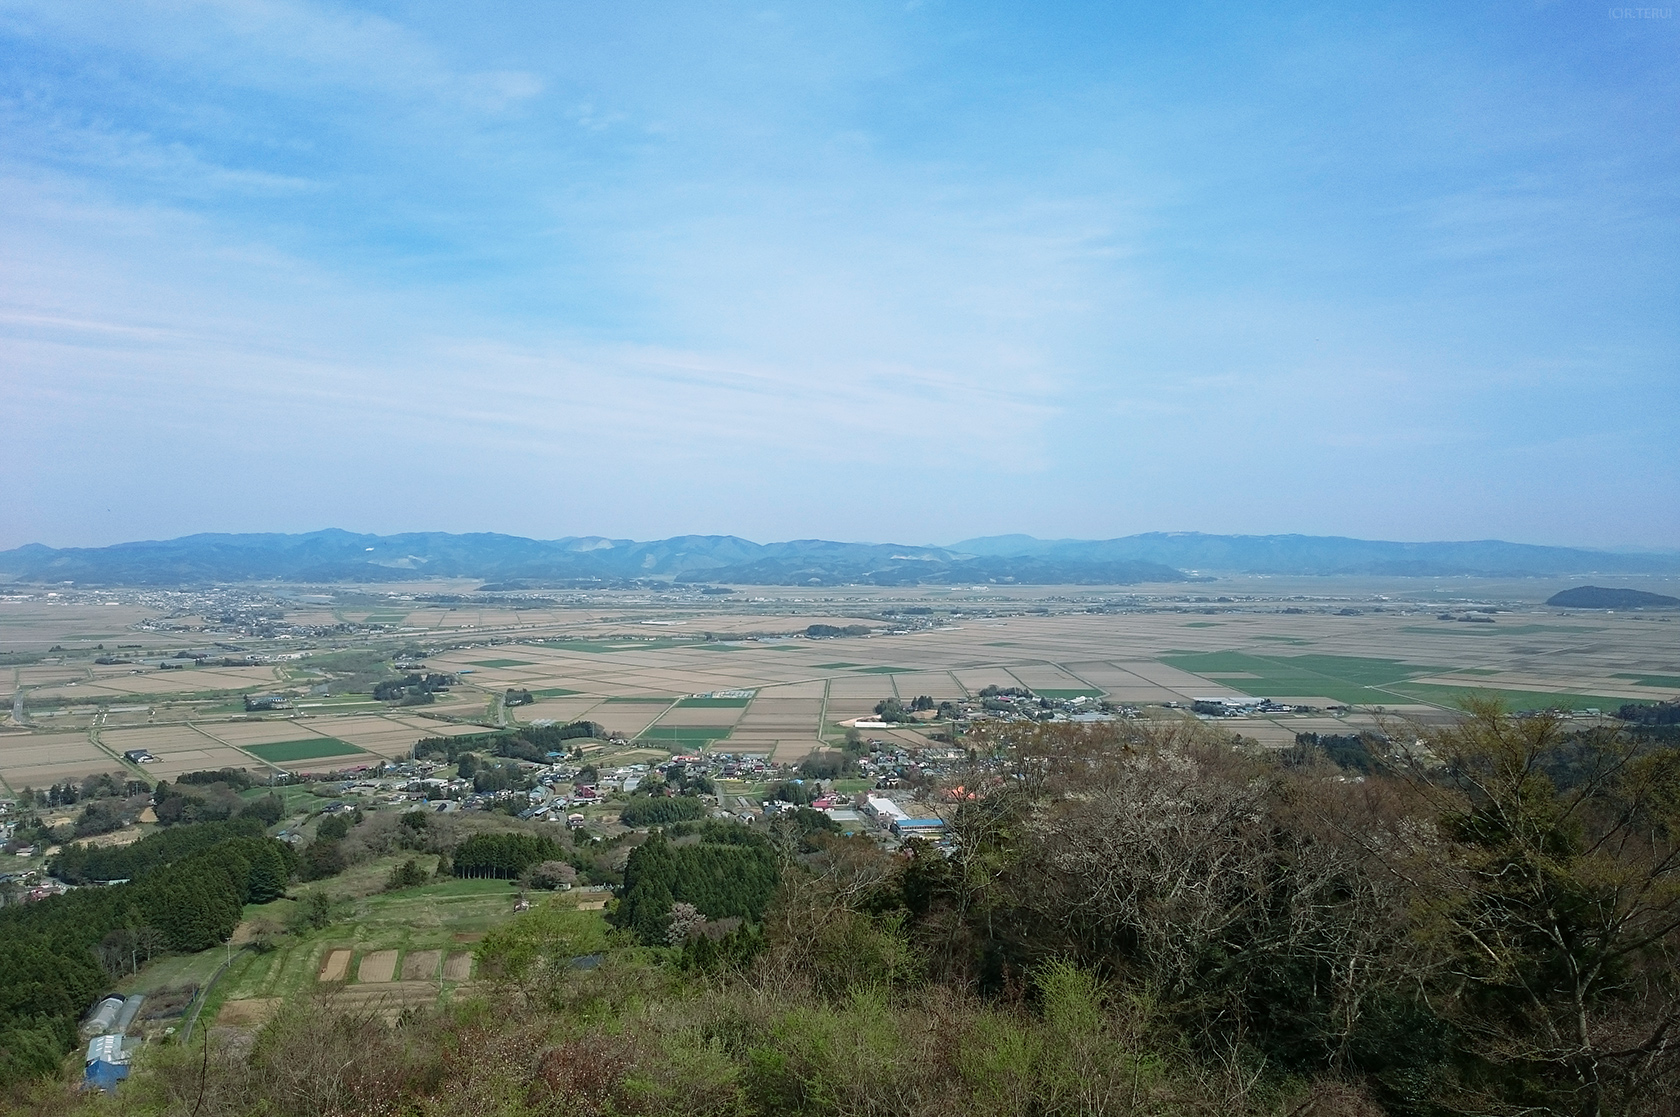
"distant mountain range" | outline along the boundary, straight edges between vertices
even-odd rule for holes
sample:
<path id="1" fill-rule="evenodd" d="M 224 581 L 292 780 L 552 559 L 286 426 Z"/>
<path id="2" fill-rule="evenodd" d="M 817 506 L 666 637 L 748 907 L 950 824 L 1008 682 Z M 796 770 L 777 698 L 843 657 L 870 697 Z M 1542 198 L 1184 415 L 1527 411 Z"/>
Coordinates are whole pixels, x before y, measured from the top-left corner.
<path id="1" fill-rule="evenodd" d="M 1107 540 L 1041 540 L 1022 535 L 982 537 L 953 544 L 950 550 L 980 556 L 1038 557 L 1062 563 L 1138 561 L 1157 563 L 1193 572 L 1289 575 L 1480 576 L 1559 576 L 1581 573 L 1680 574 L 1680 554 L 1634 554 L 1520 544 L 1497 541 L 1407 543 L 1298 535 L 1215 535 L 1187 532 L 1142 534 Z"/>
<path id="2" fill-rule="evenodd" d="M 0 553 L 0 574 L 21 582 L 114 585 L 169 585 L 269 580 L 295 582 L 385 582 L 427 577 L 464 577 L 548 585 L 590 581 L 619 582 L 644 578 L 759 585 L 913 584 L 1129 584 L 1184 581 L 1215 573 L 1424 576 L 1535 576 L 1680 573 L 1680 555 L 1624 554 L 1498 542 L 1399 543 L 1310 536 L 1226 536 L 1191 533 L 1154 533 L 1100 541 L 1044 540 L 1018 535 L 975 538 L 948 547 L 800 540 L 762 545 L 732 536 L 681 536 L 647 543 L 587 536 L 544 541 L 497 534 L 413 533 L 378 537 L 333 529 L 303 534 L 207 534 L 94 548 L 54 548 L 33 544 Z"/>

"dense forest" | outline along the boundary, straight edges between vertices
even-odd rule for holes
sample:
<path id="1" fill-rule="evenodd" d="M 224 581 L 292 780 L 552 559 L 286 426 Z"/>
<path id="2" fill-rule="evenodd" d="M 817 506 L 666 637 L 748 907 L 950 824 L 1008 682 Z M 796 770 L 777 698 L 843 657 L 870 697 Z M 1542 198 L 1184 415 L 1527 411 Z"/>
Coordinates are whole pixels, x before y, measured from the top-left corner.
<path id="1" fill-rule="evenodd" d="M 197 952 L 227 940 L 240 919 L 243 904 L 267 902 L 282 895 L 297 865 L 290 847 L 262 836 L 261 825 L 237 822 L 200 824 L 160 831 L 123 848 L 94 850 L 71 845 L 56 862 L 65 878 L 108 879 L 130 877 L 127 883 L 81 889 L 33 903 L 0 907 L 0 1084 L 54 1071 L 75 1041 L 79 1017 L 113 978 L 135 969 L 159 952 Z"/>
<path id="2" fill-rule="evenodd" d="M 642 943 L 652 946 L 667 943 L 676 904 L 686 904 L 708 920 L 740 919 L 759 920 L 777 888 L 780 876 L 780 862 L 766 837 L 735 823 L 710 823 L 698 832 L 698 842 L 674 844 L 657 834 L 631 852 L 625 871 L 622 895 L 611 919 L 617 926 L 631 930 Z"/>

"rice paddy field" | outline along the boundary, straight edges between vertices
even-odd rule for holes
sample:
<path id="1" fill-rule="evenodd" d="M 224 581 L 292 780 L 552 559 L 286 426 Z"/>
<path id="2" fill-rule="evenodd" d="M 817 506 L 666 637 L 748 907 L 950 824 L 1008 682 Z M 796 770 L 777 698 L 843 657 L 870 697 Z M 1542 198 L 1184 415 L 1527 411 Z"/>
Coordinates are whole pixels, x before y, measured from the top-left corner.
<path id="1" fill-rule="evenodd" d="M 1232 720 L 1231 727 L 1265 742 L 1286 742 L 1301 730 L 1337 731 L 1377 709 L 1426 720 L 1450 717 L 1467 696 L 1487 693 L 1518 709 L 1557 707 L 1584 713 L 1680 695 L 1680 612 L 1568 612 L 1541 603 L 1564 585 L 1539 580 L 1251 578 L 1185 585 L 1132 587 L 745 588 L 722 601 L 686 590 L 603 591 L 504 607 L 467 602 L 470 585 L 447 583 L 368 589 L 324 587 L 297 614 L 362 626 L 349 648 L 417 648 L 428 670 L 455 673 L 461 682 L 434 706 L 396 708 L 357 694 L 318 693 L 308 657 L 347 646 L 241 639 L 252 665 L 170 670 L 91 662 L 90 648 L 141 648 L 156 654 L 209 639 L 212 622 L 187 616 L 188 633 L 153 631 L 156 615 L 118 592 L 75 601 L 0 600 L 0 653 L 32 661 L 0 664 L 0 692 L 16 700 L 0 731 L 0 792 L 111 770 L 155 778 L 224 765 L 297 772 L 339 771 L 406 755 L 417 739 L 520 723 L 592 720 L 651 753 L 711 748 L 794 760 L 888 697 L 955 699 L 994 685 L 1063 698 L 1085 695 L 1141 706 L 1248 695 L 1314 708 L 1308 713 Z M 247 714 L 241 696 L 255 691 L 291 693 L 290 709 Z M 869 637 L 804 639 L 809 624 L 867 625 Z M 132 748 L 148 749 L 154 761 L 137 767 L 122 758 Z M 508 690 L 531 692 L 530 704 L 501 706 Z M 913 605 L 928 619 L 910 625 L 899 619 Z M 1646 588 L 1673 594 L 1680 588 L 1656 579 Z"/>

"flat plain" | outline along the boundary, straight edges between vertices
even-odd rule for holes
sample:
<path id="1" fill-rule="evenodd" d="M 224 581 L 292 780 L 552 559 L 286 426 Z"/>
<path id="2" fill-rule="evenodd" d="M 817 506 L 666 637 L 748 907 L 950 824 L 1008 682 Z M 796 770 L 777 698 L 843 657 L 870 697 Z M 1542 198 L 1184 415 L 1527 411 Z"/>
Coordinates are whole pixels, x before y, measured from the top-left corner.
<path id="1" fill-rule="evenodd" d="M 1680 612 L 1570 612 L 1541 604 L 1566 583 L 1464 579 L 1249 578 L 1145 587 L 742 588 L 723 600 L 680 587 L 582 593 L 497 605 L 470 603 L 471 584 L 434 582 L 392 587 L 321 587 L 296 616 L 375 621 L 378 629 L 314 642 L 225 633 L 201 616 L 172 616 L 136 591 L 0 601 L 0 652 L 31 661 L 0 667 L 0 688 L 15 699 L 0 733 L 0 782 L 13 791 L 104 771 L 160 776 L 229 765 L 269 771 L 339 771 L 405 755 L 417 739 L 515 724 L 589 719 L 646 748 L 668 752 L 703 747 L 792 759 L 837 736 L 841 722 L 869 715 L 883 698 L 968 698 L 986 687 L 1024 687 L 1051 697 L 1097 696 L 1146 709 L 1248 695 L 1313 708 L 1310 712 L 1227 719 L 1231 728 L 1269 744 L 1288 743 L 1297 732 L 1366 724 L 1376 709 L 1426 721 L 1449 717 L 1469 695 L 1491 694 L 1517 709 L 1553 706 L 1583 712 L 1680 694 Z M 461 681 L 434 706 L 396 707 L 330 689 L 311 657 L 360 648 L 423 657 L 427 670 L 456 673 Z M 233 645 L 253 663 L 168 670 L 155 660 L 180 650 Z M 290 709 L 249 713 L 241 697 L 256 690 L 291 693 Z M 866 625 L 870 636 L 805 639 L 810 624 Z M 532 692 L 531 704 L 501 706 L 508 690 Z M 95 648 L 123 650 L 116 663 L 92 663 Z M 140 766 L 122 758 L 138 747 L 156 759 Z M 1645 588 L 1674 594 L 1680 586 L 1655 578 Z M 296 601 L 297 591 L 275 587 L 275 602 Z"/>

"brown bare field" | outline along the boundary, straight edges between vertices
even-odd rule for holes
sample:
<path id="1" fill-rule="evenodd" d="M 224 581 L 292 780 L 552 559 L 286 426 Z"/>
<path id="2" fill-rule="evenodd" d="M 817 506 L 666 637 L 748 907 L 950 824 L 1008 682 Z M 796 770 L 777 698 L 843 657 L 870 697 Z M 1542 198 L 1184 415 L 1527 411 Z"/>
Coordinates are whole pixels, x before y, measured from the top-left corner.
<path id="1" fill-rule="evenodd" d="M 670 710 L 660 718 L 657 724 L 703 727 L 718 726 L 731 726 L 737 723 L 745 713 L 746 707 L 679 707 Z"/>
<path id="2" fill-rule="evenodd" d="M 782 731 L 792 732 L 807 730 L 815 734 L 822 708 L 821 700 L 801 699 L 797 700 L 757 699 L 737 723 L 737 732 Z"/>
<path id="3" fill-rule="evenodd" d="M 80 681 L 88 676 L 85 668 L 60 665 L 43 666 L 36 665 L 18 668 L 16 672 L 18 684 L 31 687 L 45 686 L 70 681 Z"/>
<path id="4" fill-rule="evenodd" d="M 77 839 L 78 843 L 93 847 L 118 847 L 127 845 L 139 840 L 147 832 L 136 826 L 124 829 Z"/>
<path id="5" fill-rule="evenodd" d="M 405 1009 L 430 1007 L 438 1002 L 438 987 L 432 982 L 403 982 L 387 981 L 382 983 L 349 985 L 333 991 L 329 1003 L 333 1009 L 346 1012 L 364 1012 L 379 1016 L 388 1023 L 394 1023 Z"/>
<path id="6" fill-rule="evenodd" d="M 395 724 L 405 726 L 417 732 L 417 737 L 438 737 L 470 734 L 484 732 L 486 726 L 455 724 L 436 721 L 416 716 L 386 715 L 386 719 Z"/>
<path id="7" fill-rule="evenodd" d="M 315 736 L 331 736 L 326 733 L 317 733 L 312 727 L 315 719 L 295 718 L 275 718 L 201 723 L 199 728 L 221 741 L 234 746 L 244 746 L 305 739 Z"/>
<path id="8" fill-rule="evenodd" d="M 1087 681 L 1053 665 L 1042 664 L 1015 666 L 1009 671 L 1027 687 L 1036 690 L 1075 689 L 1085 688 L 1090 685 Z"/>
<path id="9" fill-rule="evenodd" d="M 381 950 L 367 953 L 361 959 L 357 973 L 358 983 L 385 983 L 393 980 L 398 959 L 398 950 Z"/>
<path id="10" fill-rule="evenodd" d="M 105 730 L 101 731 L 101 740 L 117 751 L 139 748 L 154 750 L 201 746 L 216 744 L 210 738 L 186 724 L 178 724 Z"/>
<path id="11" fill-rule="evenodd" d="M 217 1016 L 216 1022 L 218 1026 L 246 1029 L 254 1029 L 267 1022 L 281 1003 L 279 998 L 246 998 L 225 1002 Z"/>
<path id="12" fill-rule="evenodd" d="M 99 772 L 123 773 L 127 770 L 121 762 L 91 743 L 84 733 L 33 733 L 25 735 L 0 735 L 0 777 L 16 791 L 26 786 L 44 788 L 65 779 L 76 779 Z"/>
<path id="13" fill-rule="evenodd" d="M 347 979 L 352 953 L 350 949 L 335 949 L 328 953 L 317 978 L 322 982 L 342 982 Z"/>
<path id="14" fill-rule="evenodd" d="M 591 719 L 601 724 L 610 731 L 634 737 L 663 715 L 667 708 L 667 704 L 655 703 L 615 703 L 602 705 L 593 711 Z"/>
<path id="15" fill-rule="evenodd" d="M 569 722 L 585 718 L 601 702 L 601 698 L 580 697 L 576 698 L 541 699 L 529 705 L 515 707 L 510 711 L 519 721 L 527 723 L 541 719 L 547 719 L 559 722 Z"/>
<path id="16" fill-rule="evenodd" d="M 465 951 L 451 952 L 443 964 L 443 976 L 446 981 L 458 982 L 468 980 L 471 976 L 473 965 L 473 953 Z"/>
<path id="17" fill-rule="evenodd" d="M 269 770 L 262 762 L 219 741 L 207 733 L 188 725 L 175 725 L 111 730 L 102 730 L 100 738 L 107 748 L 120 752 L 143 747 L 157 757 L 157 763 L 143 765 L 144 773 L 153 778 L 172 778 L 188 771 L 216 770 L 224 767 L 243 768 L 254 771 Z"/>
<path id="18" fill-rule="evenodd" d="M 57 644 L 86 646 L 85 641 L 103 640 L 154 614 L 152 610 L 132 605 L 85 602 L 61 602 L 45 599 L 0 602 L 0 624 L 5 628 L 5 647 L 9 650 L 43 652 Z"/>
<path id="19" fill-rule="evenodd" d="M 429 728 L 419 729 L 376 715 L 336 716 L 313 718 L 306 723 L 312 734 L 320 734 L 345 741 L 384 757 L 401 757 L 409 754 L 415 742 L 423 737 L 441 735 Z"/>
<path id="20" fill-rule="evenodd" d="M 429 981 L 437 976 L 443 955 L 441 950 L 408 951 L 403 958 L 401 968 L 401 981 Z"/>

